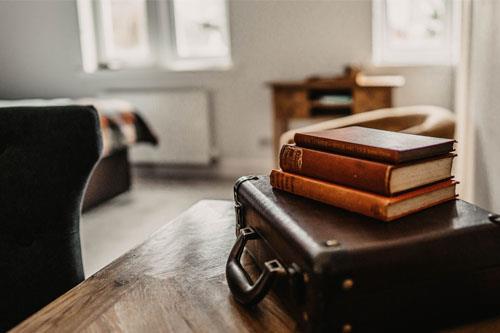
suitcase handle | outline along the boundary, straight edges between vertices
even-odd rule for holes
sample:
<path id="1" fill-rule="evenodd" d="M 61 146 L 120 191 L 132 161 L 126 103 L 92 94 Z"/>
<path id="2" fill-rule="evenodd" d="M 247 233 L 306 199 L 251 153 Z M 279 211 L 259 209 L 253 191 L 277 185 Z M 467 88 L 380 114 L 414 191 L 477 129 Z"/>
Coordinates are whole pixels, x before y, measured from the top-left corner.
<path id="1" fill-rule="evenodd" d="M 246 227 L 241 229 L 238 237 L 230 253 L 226 266 L 226 278 L 230 289 L 234 297 L 238 302 L 248 306 L 257 304 L 264 298 L 271 288 L 275 278 L 279 275 L 285 274 L 285 270 L 279 261 L 275 259 L 265 262 L 263 271 L 259 277 L 253 285 L 248 275 L 240 263 L 240 259 L 247 241 L 254 239 L 258 239 L 259 235 L 250 227 Z"/>
<path id="2" fill-rule="evenodd" d="M 498 214 L 489 214 L 488 217 L 490 221 L 498 225 L 500 225 L 500 215 Z"/>

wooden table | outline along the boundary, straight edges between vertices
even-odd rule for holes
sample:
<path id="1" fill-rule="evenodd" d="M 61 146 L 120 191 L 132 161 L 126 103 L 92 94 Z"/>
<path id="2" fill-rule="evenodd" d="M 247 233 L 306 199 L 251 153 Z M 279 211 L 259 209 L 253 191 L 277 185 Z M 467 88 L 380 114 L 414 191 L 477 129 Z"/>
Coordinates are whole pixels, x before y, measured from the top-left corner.
<path id="1" fill-rule="evenodd" d="M 268 296 L 254 309 L 243 308 L 232 299 L 224 277 L 226 259 L 235 239 L 234 209 L 230 201 L 200 201 L 176 219 L 168 223 L 154 234 L 143 244 L 127 253 L 56 300 L 14 328 L 12 332 L 178 332 L 288 332 L 296 330 L 296 324 L 278 305 L 273 295 Z M 500 332 L 500 318 L 483 322 L 448 330 L 448 332 Z"/>
<path id="2" fill-rule="evenodd" d="M 182 332 L 191 331 L 214 332 L 238 332 L 287 331 L 294 330 L 295 324 L 269 297 L 253 310 L 248 311 L 233 300 L 225 280 L 225 264 L 231 247 L 235 240 L 235 221 L 233 203 L 226 201 L 201 201 L 154 233 L 145 243 L 127 253 L 56 300 L 14 328 L 12 332 L 108 332 L 113 331 L 136 332 Z"/>

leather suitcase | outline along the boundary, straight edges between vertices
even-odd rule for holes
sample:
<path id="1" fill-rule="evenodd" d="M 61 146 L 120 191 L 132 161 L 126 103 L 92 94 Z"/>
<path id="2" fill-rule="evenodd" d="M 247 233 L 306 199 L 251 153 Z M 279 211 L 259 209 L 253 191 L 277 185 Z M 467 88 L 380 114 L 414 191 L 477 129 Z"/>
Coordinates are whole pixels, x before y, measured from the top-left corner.
<path id="1" fill-rule="evenodd" d="M 271 188 L 268 176 L 250 176 L 240 178 L 235 185 L 235 201 L 238 237 L 227 262 L 226 273 L 228 284 L 236 300 L 249 306 L 259 302 L 271 288 L 297 322 L 301 330 L 311 332 L 345 332 L 430 331 L 495 314 L 500 312 L 500 225 L 500 217 L 461 200 L 454 200 L 389 223 L 382 222 Z M 239 261 L 245 247 L 255 260 L 263 273 L 253 282 Z"/>

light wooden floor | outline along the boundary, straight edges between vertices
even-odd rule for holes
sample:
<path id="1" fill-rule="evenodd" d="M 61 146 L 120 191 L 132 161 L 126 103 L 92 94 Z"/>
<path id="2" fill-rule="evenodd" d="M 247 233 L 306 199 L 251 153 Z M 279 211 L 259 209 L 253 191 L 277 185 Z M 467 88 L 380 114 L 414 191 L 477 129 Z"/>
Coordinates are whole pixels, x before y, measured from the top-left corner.
<path id="1" fill-rule="evenodd" d="M 134 184 L 132 190 L 84 214 L 81 223 L 81 237 L 85 275 L 88 277 L 121 255 L 144 241 L 151 233 L 201 199 L 221 199 L 232 200 L 232 187 L 235 181 L 214 179 L 204 180 L 186 179 L 182 180 L 150 179 L 134 177 Z"/>

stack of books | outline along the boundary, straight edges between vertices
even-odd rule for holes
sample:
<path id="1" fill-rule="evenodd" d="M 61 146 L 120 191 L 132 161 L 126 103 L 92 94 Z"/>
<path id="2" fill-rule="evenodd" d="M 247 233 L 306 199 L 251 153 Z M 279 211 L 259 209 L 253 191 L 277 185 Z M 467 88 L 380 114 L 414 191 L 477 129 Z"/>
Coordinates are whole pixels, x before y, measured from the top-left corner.
<path id="1" fill-rule="evenodd" d="M 298 133 L 294 137 L 295 145 L 283 145 L 280 154 L 280 170 L 271 170 L 271 185 L 275 188 L 385 221 L 391 221 L 410 214 L 456 198 L 456 184 L 451 173 L 453 160 L 454 140 L 407 134 L 353 126 L 320 132 Z"/>

